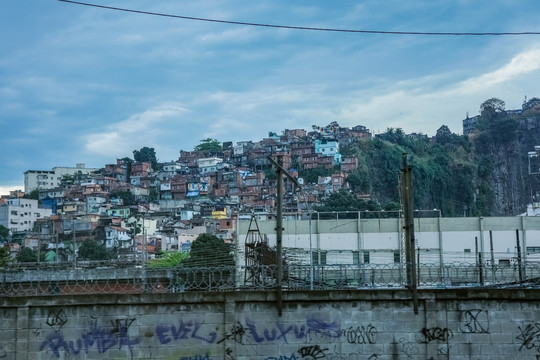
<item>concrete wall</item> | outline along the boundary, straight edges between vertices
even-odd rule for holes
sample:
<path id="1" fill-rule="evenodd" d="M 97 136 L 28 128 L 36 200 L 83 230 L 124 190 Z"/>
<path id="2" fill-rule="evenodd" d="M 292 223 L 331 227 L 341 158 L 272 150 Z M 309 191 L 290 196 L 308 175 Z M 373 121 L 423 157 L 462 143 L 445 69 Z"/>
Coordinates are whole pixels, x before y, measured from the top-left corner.
<path id="1" fill-rule="evenodd" d="M 188 293 L 152 295 L 110 295 L 10 298 L 0 298 L 0 359 L 169 359 L 286 360 L 315 359 L 344 360 L 447 359 L 536 359 L 540 353 L 540 290 L 439 289 L 419 291 L 419 313 L 415 316 L 408 292 L 403 290 L 372 291 L 284 292 L 282 317 L 278 316 L 274 292 Z"/>

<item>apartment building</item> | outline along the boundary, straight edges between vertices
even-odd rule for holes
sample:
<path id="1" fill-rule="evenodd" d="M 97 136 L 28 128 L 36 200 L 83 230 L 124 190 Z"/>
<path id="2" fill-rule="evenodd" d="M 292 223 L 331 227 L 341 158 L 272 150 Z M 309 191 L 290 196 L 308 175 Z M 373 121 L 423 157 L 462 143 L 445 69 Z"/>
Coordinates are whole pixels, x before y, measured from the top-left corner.
<path id="1" fill-rule="evenodd" d="M 86 168 L 84 163 L 79 163 L 74 167 L 55 167 L 51 170 L 27 170 L 24 174 L 24 190 L 26 194 L 34 190 L 51 189 L 60 186 L 62 178 L 66 175 L 73 176 L 78 176 L 82 177 L 99 170 L 96 168 Z"/>
<path id="2" fill-rule="evenodd" d="M 19 198 L 14 199 L 8 199 L 6 204 L 0 206 L 0 224 L 13 232 L 28 231 L 32 229 L 37 219 L 48 217 L 52 216 L 52 210 L 48 209 L 38 208 L 38 200 Z"/>

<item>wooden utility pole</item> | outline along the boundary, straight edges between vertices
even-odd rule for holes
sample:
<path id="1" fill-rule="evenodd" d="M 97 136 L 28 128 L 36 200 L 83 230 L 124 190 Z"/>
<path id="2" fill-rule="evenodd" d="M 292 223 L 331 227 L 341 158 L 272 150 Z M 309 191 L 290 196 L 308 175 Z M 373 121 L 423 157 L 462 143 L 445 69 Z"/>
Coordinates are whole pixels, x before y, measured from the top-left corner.
<path id="1" fill-rule="evenodd" d="M 412 166 L 409 165 L 407 152 L 402 154 L 403 168 L 403 193 L 404 215 L 405 244 L 406 266 L 407 286 L 412 292 L 414 310 L 415 314 L 418 314 L 418 303 L 417 288 L 415 247 L 414 226 L 414 203 L 412 179 Z"/>
<path id="2" fill-rule="evenodd" d="M 277 181 L 277 199 L 276 204 L 277 208 L 276 223 L 276 251 L 277 273 L 276 285 L 277 295 L 277 302 L 278 316 L 282 316 L 282 290 L 283 268 L 282 245 L 283 221 L 283 175 L 287 176 L 291 181 L 295 184 L 296 188 L 300 188 L 298 181 L 287 172 L 283 167 L 283 155 L 277 155 L 277 162 L 269 155 L 268 160 L 276 167 Z"/>

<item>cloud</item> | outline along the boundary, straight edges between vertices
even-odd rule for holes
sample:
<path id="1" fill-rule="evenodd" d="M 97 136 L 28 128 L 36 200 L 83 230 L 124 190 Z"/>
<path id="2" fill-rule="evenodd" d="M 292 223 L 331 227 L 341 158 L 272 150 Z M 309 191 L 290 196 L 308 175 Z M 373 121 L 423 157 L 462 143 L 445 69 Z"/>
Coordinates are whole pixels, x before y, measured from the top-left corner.
<path id="1" fill-rule="evenodd" d="M 230 140 L 255 140 L 267 136 L 268 131 L 280 131 L 286 128 L 300 127 L 305 123 L 310 123 L 321 115 L 320 108 L 324 94 L 315 86 L 283 86 L 279 87 L 267 86 L 244 92 L 231 92 L 219 91 L 202 96 L 196 107 L 202 111 L 208 112 L 211 120 L 207 121 L 205 136 L 214 138 Z M 308 109 L 305 114 L 297 109 Z M 306 102 L 313 103 L 310 107 Z M 203 121 L 200 126 L 204 126 Z"/>
<path id="2" fill-rule="evenodd" d="M 518 54 L 511 59 L 511 61 L 502 67 L 494 71 L 462 82 L 453 92 L 458 92 L 475 93 L 492 88 L 503 83 L 509 82 L 520 76 L 528 74 L 540 68 L 540 49 L 532 49 Z"/>
<path id="3" fill-rule="evenodd" d="M 0 186 L 0 196 L 3 195 L 9 195 L 10 191 L 20 190 L 24 190 L 24 185 L 20 184 L 22 185 L 12 186 Z"/>
<path id="4" fill-rule="evenodd" d="M 167 132 L 175 124 L 166 124 L 166 122 L 179 117 L 188 111 L 179 104 L 171 103 L 165 103 L 140 113 L 130 116 L 127 120 L 112 124 L 102 131 L 89 134 L 85 136 L 85 148 L 88 153 L 109 156 L 113 153 L 125 153 L 130 154 L 134 149 L 138 149 L 144 146 L 150 146 L 159 142 L 160 136 L 163 132 Z"/>
<path id="5" fill-rule="evenodd" d="M 450 125 L 452 132 L 461 133 L 462 129 L 462 121 L 468 112 L 475 115 L 482 101 L 492 97 L 498 97 L 505 100 L 509 104 L 520 104 L 519 100 L 525 95 L 537 92 L 536 84 L 540 81 L 540 50 L 532 49 L 515 55 L 511 60 L 496 70 L 461 81 L 448 82 L 444 84 L 439 83 L 448 77 L 441 75 L 412 79 L 396 84 L 394 91 L 389 92 L 379 89 L 377 94 L 369 96 L 365 93 L 360 91 L 347 99 L 336 117 L 341 125 L 352 125 L 360 123 L 370 128 L 375 132 L 383 131 L 388 127 L 397 127 L 402 128 L 407 132 L 422 132 L 432 135 L 442 125 Z M 516 91 L 516 80 L 520 77 L 527 77 L 529 82 L 520 82 L 519 90 L 525 93 Z M 429 84 L 433 82 L 443 85 L 436 90 Z"/>
<path id="6" fill-rule="evenodd" d="M 251 41 L 258 37 L 257 32 L 250 28 L 246 27 L 240 27 L 238 28 L 234 28 L 230 30 L 226 30 L 221 32 L 206 33 L 202 35 L 197 37 L 197 39 L 202 45 L 231 44 L 232 43 L 236 44 Z"/>

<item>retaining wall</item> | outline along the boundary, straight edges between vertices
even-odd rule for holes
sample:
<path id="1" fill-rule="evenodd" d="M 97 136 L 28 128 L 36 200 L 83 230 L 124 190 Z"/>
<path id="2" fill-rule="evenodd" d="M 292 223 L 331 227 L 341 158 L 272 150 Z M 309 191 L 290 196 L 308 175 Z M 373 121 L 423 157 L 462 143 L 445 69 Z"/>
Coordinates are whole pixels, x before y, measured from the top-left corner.
<path id="1" fill-rule="evenodd" d="M 68 296 L 0 299 L 0 359 L 177 359 L 203 360 L 222 359 L 298 360 L 303 359 L 357 360 L 364 359 L 390 360 L 401 359 L 540 359 L 540 290 L 532 289 L 434 289 L 419 291 L 419 312 L 415 315 L 409 292 L 402 290 L 283 292 L 282 316 L 278 315 L 275 292 L 246 292 L 209 293 L 203 292 L 167 294 Z"/>

